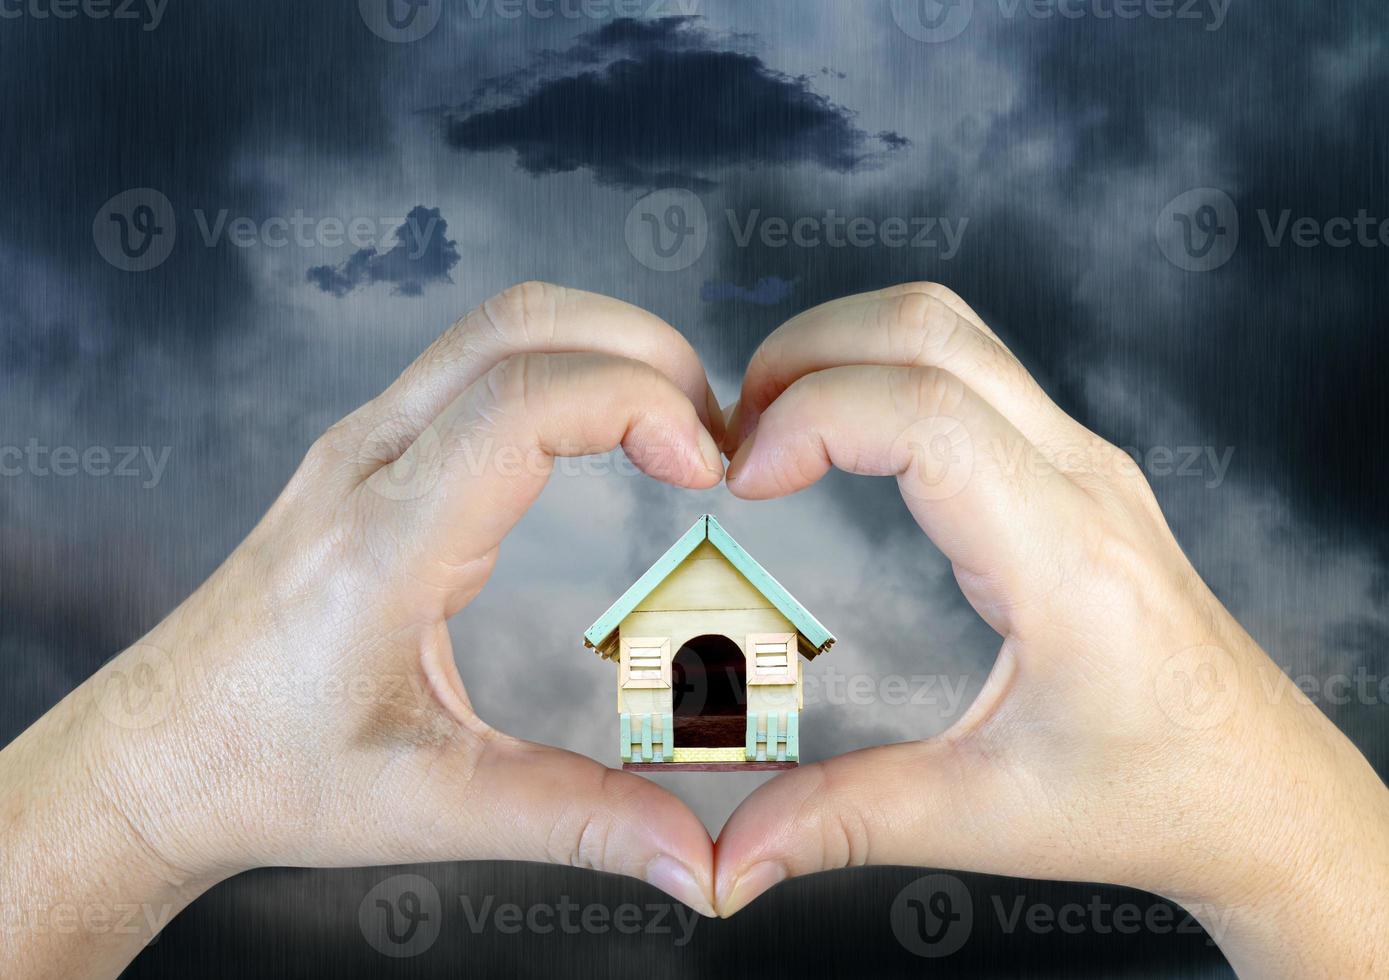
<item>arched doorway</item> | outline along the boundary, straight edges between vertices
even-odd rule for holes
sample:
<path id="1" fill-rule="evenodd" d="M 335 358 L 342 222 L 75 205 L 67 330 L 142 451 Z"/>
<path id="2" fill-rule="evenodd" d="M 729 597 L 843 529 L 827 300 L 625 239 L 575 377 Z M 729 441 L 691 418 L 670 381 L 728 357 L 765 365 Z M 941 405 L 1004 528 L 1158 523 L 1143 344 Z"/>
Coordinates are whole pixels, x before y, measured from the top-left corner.
<path id="1" fill-rule="evenodd" d="M 676 747 L 718 747 L 741 746 L 745 745 L 747 700 L 745 657 L 739 645 L 724 635 L 706 634 L 691 639 L 676 652 L 672 666 L 674 742 Z"/>

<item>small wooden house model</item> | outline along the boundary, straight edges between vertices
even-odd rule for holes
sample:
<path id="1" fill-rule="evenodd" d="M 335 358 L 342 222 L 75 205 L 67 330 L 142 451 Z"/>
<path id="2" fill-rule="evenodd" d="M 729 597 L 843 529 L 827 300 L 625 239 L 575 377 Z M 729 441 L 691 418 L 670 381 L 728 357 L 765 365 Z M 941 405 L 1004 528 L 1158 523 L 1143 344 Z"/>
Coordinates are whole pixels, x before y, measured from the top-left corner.
<path id="1" fill-rule="evenodd" d="M 733 770 L 790 768 L 798 763 L 802 682 L 799 655 L 812 659 L 832 646 L 835 638 L 710 516 L 701 516 L 584 634 L 585 644 L 618 665 L 617 689 L 620 753 L 625 768 L 649 770 Z"/>

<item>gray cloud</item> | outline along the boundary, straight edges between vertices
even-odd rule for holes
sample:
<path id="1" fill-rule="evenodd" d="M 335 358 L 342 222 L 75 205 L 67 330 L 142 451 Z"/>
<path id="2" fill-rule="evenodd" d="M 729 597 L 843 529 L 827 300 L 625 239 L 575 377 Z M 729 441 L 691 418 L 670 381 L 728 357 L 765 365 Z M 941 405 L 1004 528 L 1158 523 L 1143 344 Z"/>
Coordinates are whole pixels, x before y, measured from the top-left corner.
<path id="1" fill-rule="evenodd" d="M 459 313 L 508 283 L 537 275 L 639 302 L 687 333 L 729 399 L 752 348 L 785 317 L 811 303 L 907 280 L 934 279 L 955 287 L 999 330 L 1067 411 L 1124 445 L 1234 445 L 1233 468 L 1218 489 L 1171 477 L 1154 481 L 1177 535 L 1213 588 L 1289 672 L 1389 671 L 1385 642 L 1384 482 L 1385 291 L 1380 253 L 1241 250 L 1227 268 L 1203 277 L 1167 266 L 1153 241 L 1153 220 L 1168 198 L 1195 185 L 1227 186 L 1245 211 L 1264 206 L 1328 216 L 1379 202 L 1385 7 L 1370 0 L 1331 9 L 1271 0 L 1210 34 L 1157 23 L 989 21 L 982 3 L 975 28 L 950 45 L 921 45 L 897 31 L 886 8 L 796 1 L 761 5 L 709 3 L 700 22 L 619 22 L 589 31 L 565 21 L 479 19 L 451 4 L 440 27 L 417 45 L 389 45 L 362 28 L 352 3 L 244 4 L 194 13 L 176 10 L 146 39 L 93 23 L 6 22 L 6 208 L 0 210 L 0 412 L 15 440 L 173 445 L 166 481 L 142 494 L 118 484 L 17 478 L 0 483 L 0 657 L 12 682 L 0 718 L 12 735 L 195 587 L 258 519 L 316 433 L 372 394 Z M 969 699 L 991 664 L 998 641 L 963 602 L 943 560 L 909 521 L 891 481 L 834 476 L 798 497 L 765 505 L 671 491 L 638 478 L 559 476 L 507 543 L 494 581 L 451 627 L 474 704 L 498 728 L 614 761 L 612 678 L 577 635 L 696 514 L 710 509 L 842 639 L 810 672 L 962 676 Z M 260 216 L 318 202 L 322 213 L 394 214 L 421 200 L 450 216 L 461 281 L 433 276 L 412 303 L 361 287 L 346 304 L 304 283 L 321 256 L 180 246 L 159 270 L 132 277 L 102 263 L 90 243 L 91 216 L 119 189 L 158 186 L 176 205 Z M 685 273 L 652 273 L 625 252 L 622 222 L 640 186 L 698 185 L 715 221 L 720 212 L 971 218 L 957 257 L 926 250 L 738 247 L 722 233 Z M 279 897 L 271 927 L 286 943 L 344 936 L 363 878 L 299 872 L 245 879 L 196 924 L 198 939 Z M 953 718 L 937 707 L 816 704 L 807 709 L 804 746 L 811 757 L 942 730 Z M 759 777 L 721 778 L 663 777 L 715 829 Z M 1389 767 L 1383 705 L 1323 705 L 1384 773 Z M 811 897 L 786 887 L 766 914 L 872 904 L 861 882 L 831 875 Z M 523 652 L 549 681 L 524 688 L 514 682 Z M 363 281 L 356 269 L 327 265 L 326 282 Z M 688 116 L 653 119 L 658 92 Z M 528 868 L 518 889 L 559 888 Z M 760 283 L 796 283 L 794 296 L 764 307 L 777 289 Z"/>
<path id="2" fill-rule="evenodd" d="M 757 55 L 727 48 L 724 40 L 701 29 L 694 18 L 674 17 L 648 22 L 617 20 L 582 36 L 564 55 L 523 71 L 526 89 L 497 107 L 478 108 L 479 94 L 444 118 L 448 145 L 469 152 L 513 150 L 519 167 L 532 176 L 588 169 L 599 182 L 625 187 L 681 186 L 707 189 L 715 185 L 717 173 L 734 166 L 809 163 L 846 173 L 872 165 L 883 149 L 901 149 L 907 142 L 893 132 L 871 137 L 855 126 L 851 111 L 810 90 L 808 79 L 775 72 Z"/>
<path id="3" fill-rule="evenodd" d="M 362 286 L 378 283 L 391 283 L 393 294 L 418 297 L 429 284 L 453 282 L 449 274 L 460 258 L 455 242 L 446 237 L 447 225 L 438 208 L 430 209 L 420 205 L 411 210 L 404 223 L 392 233 L 393 244 L 383 251 L 371 246 L 360 249 L 340 264 L 312 267 L 307 274 L 308 281 L 319 289 L 334 296 L 342 297 Z"/>

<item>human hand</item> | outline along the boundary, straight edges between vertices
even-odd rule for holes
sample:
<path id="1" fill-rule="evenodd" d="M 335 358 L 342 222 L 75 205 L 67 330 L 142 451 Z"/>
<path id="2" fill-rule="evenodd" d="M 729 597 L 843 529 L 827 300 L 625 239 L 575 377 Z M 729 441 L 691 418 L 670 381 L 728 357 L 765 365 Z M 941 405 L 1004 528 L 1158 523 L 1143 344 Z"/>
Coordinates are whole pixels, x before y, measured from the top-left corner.
<path id="1" fill-rule="evenodd" d="M 1137 464 L 1061 412 L 984 322 L 958 297 L 938 285 L 915 284 L 830 302 L 794 318 L 769 337 L 753 356 L 728 431 L 729 488 L 740 497 L 758 500 L 793 493 L 817 481 L 831 466 L 862 474 L 896 476 L 904 501 L 921 528 L 951 561 L 965 598 L 1004 639 L 988 681 L 965 717 L 939 738 L 865 750 L 788 772 L 759 787 L 732 815 L 716 843 L 716 906 L 727 916 L 785 877 L 864 863 L 918 865 L 1055 879 L 1100 881 L 1142 888 L 1182 901 L 1211 929 L 1236 968 L 1260 975 L 1369 975 L 1389 968 L 1389 792 L 1353 746 L 1316 708 L 1290 690 L 1286 678 L 1205 586 L 1172 536 Z"/>
<path id="2" fill-rule="evenodd" d="M 51 901 L 54 872 L 70 876 L 59 888 L 66 897 L 109 881 L 131 882 L 126 863 L 155 868 L 153 886 L 186 901 L 215 881 L 256 865 L 341 866 L 488 858 L 558 862 L 642 877 L 692 907 L 712 915 L 712 845 L 704 826 L 676 797 L 641 777 L 495 731 L 475 713 L 461 684 L 446 624 L 486 583 L 502 539 L 540 494 L 556 457 L 606 452 L 619 445 L 643 472 L 677 486 L 700 489 L 720 482 L 722 419 L 694 350 L 677 331 L 646 312 L 602 296 L 531 283 L 505 291 L 461 319 L 379 396 L 332 427 L 315 445 L 264 519 L 212 577 L 140 643 L 116 658 L 0 755 L 0 799 L 29 801 L 1 823 L 8 901 Z M 4 961 L 66 976 L 117 969 L 138 949 L 107 935 L 95 961 L 89 949 L 22 936 Z M 82 851 L 53 855 L 73 842 L 52 839 L 53 826 L 73 827 Z M 525 650 L 466 651 L 515 659 Z M 127 700 L 133 683 L 152 696 Z"/>

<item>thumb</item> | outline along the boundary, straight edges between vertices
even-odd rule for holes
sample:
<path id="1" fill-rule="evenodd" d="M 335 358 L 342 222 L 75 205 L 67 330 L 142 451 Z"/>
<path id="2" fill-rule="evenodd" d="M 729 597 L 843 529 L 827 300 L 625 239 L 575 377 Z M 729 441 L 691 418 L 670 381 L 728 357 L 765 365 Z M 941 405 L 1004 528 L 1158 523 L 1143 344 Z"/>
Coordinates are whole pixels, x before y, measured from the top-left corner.
<path id="1" fill-rule="evenodd" d="M 945 737 L 862 750 L 792 770 L 762 785 L 730 816 L 715 845 L 715 906 L 720 916 L 731 916 L 781 880 L 826 870 L 866 865 L 903 865 L 1017 873 L 1018 850 L 1029 831 L 1018 823 L 1028 810 L 1014 787 L 1006 786 L 986 758 Z"/>
<path id="2" fill-rule="evenodd" d="M 606 767 L 586 756 L 515 738 L 488 729 L 470 751 L 448 753 L 447 759 L 420 760 L 430 816 L 424 860 L 512 860 L 546 862 L 638 877 L 706 916 L 712 916 L 712 842 L 702 822 L 674 795 L 642 777 Z"/>

